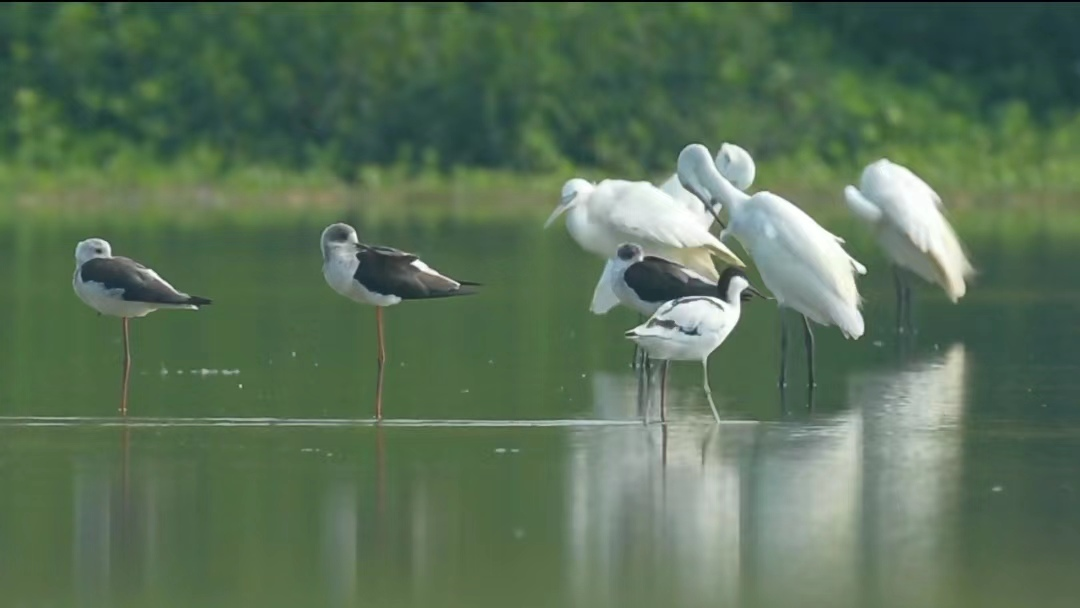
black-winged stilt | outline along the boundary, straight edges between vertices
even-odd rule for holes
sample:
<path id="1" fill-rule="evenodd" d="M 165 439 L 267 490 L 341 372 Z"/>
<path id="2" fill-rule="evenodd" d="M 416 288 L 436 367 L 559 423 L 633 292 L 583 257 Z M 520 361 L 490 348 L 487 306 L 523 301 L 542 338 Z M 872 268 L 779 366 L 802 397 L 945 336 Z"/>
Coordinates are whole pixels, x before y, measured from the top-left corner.
<path id="1" fill-rule="evenodd" d="M 76 267 L 73 279 L 74 290 L 81 300 L 100 314 L 122 318 L 124 350 L 121 413 L 126 415 L 131 360 L 129 338 L 129 318 L 142 317 L 159 309 L 182 309 L 195 310 L 204 305 L 212 304 L 209 299 L 180 292 L 153 270 L 127 257 L 113 256 L 110 243 L 100 238 L 89 238 L 78 243 L 75 251 Z"/>
<path id="2" fill-rule="evenodd" d="M 376 420 L 382 420 L 381 404 L 385 358 L 382 313 L 384 307 L 391 306 L 406 300 L 441 298 L 474 294 L 479 283 L 454 280 L 434 270 L 413 254 L 385 246 L 360 244 L 355 228 L 343 223 L 336 223 L 325 228 L 321 236 L 324 278 L 331 288 L 352 301 L 376 306 L 378 353 L 378 375 L 376 393 Z"/>

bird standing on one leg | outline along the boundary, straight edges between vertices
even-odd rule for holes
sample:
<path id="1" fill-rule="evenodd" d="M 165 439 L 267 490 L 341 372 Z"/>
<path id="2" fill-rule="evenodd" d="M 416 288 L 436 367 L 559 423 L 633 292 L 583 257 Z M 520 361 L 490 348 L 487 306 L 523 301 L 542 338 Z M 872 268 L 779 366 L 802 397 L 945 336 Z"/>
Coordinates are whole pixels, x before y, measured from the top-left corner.
<path id="1" fill-rule="evenodd" d="M 76 268 L 73 278 L 74 290 L 81 300 L 101 314 L 122 317 L 124 356 L 120 413 L 126 416 L 131 362 L 129 332 L 129 318 L 142 317 L 158 309 L 180 309 L 195 310 L 212 303 L 209 299 L 180 292 L 151 269 L 129 258 L 112 255 L 111 245 L 101 238 L 91 238 L 79 242 L 75 250 Z"/>
<path id="2" fill-rule="evenodd" d="M 383 380 L 386 355 L 383 328 L 383 308 L 408 300 L 430 299 L 474 294 L 479 283 L 454 280 L 434 270 L 413 254 L 392 248 L 360 243 L 355 228 L 343 223 L 336 223 L 325 228 L 321 236 L 324 278 L 332 289 L 351 300 L 376 307 L 378 361 L 375 412 L 376 419 L 381 421 Z"/>

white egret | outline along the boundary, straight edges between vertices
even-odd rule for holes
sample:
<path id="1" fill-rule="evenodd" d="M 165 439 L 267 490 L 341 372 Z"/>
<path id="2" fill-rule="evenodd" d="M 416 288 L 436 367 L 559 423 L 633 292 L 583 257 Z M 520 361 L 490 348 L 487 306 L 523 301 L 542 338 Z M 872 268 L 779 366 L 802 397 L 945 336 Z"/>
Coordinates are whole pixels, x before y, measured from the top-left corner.
<path id="1" fill-rule="evenodd" d="M 746 266 L 743 261 L 704 226 L 695 214 L 649 182 L 606 179 L 595 185 L 581 178 L 572 178 L 564 184 L 560 203 L 545 222 L 545 230 L 563 213 L 567 214 L 566 227 L 571 236 L 583 249 L 607 259 L 614 255 L 619 245 L 628 242 L 638 243 L 648 255 L 655 255 L 679 262 L 713 282 L 720 277 L 713 263 L 712 255 L 736 267 Z M 595 289 L 591 309 L 608 311 L 618 303 L 610 284 L 601 277 Z"/>
<path id="2" fill-rule="evenodd" d="M 729 143 L 723 143 L 714 159 L 717 170 L 733 184 L 738 190 L 747 191 L 752 185 L 756 175 L 756 166 L 752 157 L 745 149 L 737 145 Z M 716 213 L 720 212 L 720 204 L 714 204 L 712 214 L 706 209 L 698 198 L 681 186 L 677 172 L 671 175 L 659 188 L 699 216 L 699 221 L 706 227 L 711 227 Z"/>
<path id="3" fill-rule="evenodd" d="M 707 149 L 701 144 L 690 144 L 681 151 L 678 160 L 678 173 L 683 186 L 707 204 L 721 203 L 728 209 L 730 222 L 721 233 L 721 240 L 733 235 L 752 257 L 766 286 L 775 298 L 779 307 L 793 309 L 802 315 L 810 387 L 815 385 L 813 353 L 814 339 L 809 320 L 825 326 L 836 325 L 848 339 L 858 339 L 864 332 L 864 321 L 860 311 L 861 301 L 854 274 L 866 274 L 866 269 L 842 248 L 843 239 L 827 231 L 802 210 L 782 197 L 766 191 L 749 195 L 737 189 L 718 172 Z M 781 315 L 781 352 L 780 385 L 785 386 L 787 335 Z"/>
<path id="4" fill-rule="evenodd" d="M 76 269 L 73 278 L 73 288 L 79 298 L 100 314 L 122 318 L 123 348 L 124 356 L 122 382 L 121 414 L 126 416 L 131 362 L 129 335 L 129 319 L 143 317 L 159 309 L 197 310 L 212 303 L 210 299 L 195 296 L 179 291 L 152 269 L 127 257 L 113 256 L 110 243 L 101 238 L 89 238 L 78 243 L 75 251 Z"/>
<path id="5" fill-rule="evenodd" d="M 417 300 L 469 295 L 476 294 L 479 283 L 454 280 L 434 270 L 413 254 L 389 247 L 359 243 L 357 232 L 353 227 L 343 223 L 334 223 L 325 228 L 321 236 L 321 246 L 323 257 L 323 275 L 328 285 L 336 292 L 355 302 L 376 306 L 378 364 L 375 412 L 376 420 L 381 420 L 381 403 L 385 357 L 385 350 L 382 314 L 384 307 L 395 305 L 407 300 Z"/>
<path id="6" fill-rule="evenodd" d="M 928 282 L 940 286 L 951 301 L 955 303 L 966 294 L 966 280 L 975 274 L 958 236 L 944 215 L 944 207 L 941 197 L 924 181 L 906 167 L 883 158 L 866 166 L 862 173 L 859 188 L 849 185 L 843 190 L 849 210 L 873 230 L 879 244 L 893 265 L 897 299 L 897 330 L 903 332 L 905 324 L 911 326 L 911 289 L 906 280 L 904 270 L 911 272 Z"/>
<path id="7" fill-rule="evenodd" d="M 626 332 L 625 336 L 638 344 L 652 358 L 666 361 L 677 360 L 701 361 L 703 369 L 703 388 L 717 423 L 721 421 L 712 398 L 708 377 L 707 359 L 712 352 L 723 343 L 739 321 L 741 310 L 741 301 L 744 290 L 756 295 L 762 296 L 750 283 L 743 270 L 730 266 L 724 271 L 716 288 L 718 296 L 692 296 L 675 299 L 664 304 L 644 323 Z M 661 418 L 665 419 L 666 376 L 661 375 Z"/>

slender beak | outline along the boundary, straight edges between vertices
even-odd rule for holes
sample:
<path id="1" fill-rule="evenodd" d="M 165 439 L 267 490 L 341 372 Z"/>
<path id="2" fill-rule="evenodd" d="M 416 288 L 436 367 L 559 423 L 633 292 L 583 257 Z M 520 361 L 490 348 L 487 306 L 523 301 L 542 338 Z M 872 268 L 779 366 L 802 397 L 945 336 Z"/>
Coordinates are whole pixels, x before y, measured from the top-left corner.
<path id="1" fill-rule="evenodd" d="M 560 203 L 546 221 L 543 228 L 547 229 L 559 216 L 570 208 L 572 202 L 578 193 L 574 192 L 568 196 L 563 198 Z"/>
<path id="2" fill-rule="evenodd" d="M 715 220 L 722 230 L 726 229 L 726 225 L 724 223 L 721 219 L 716 209 L 720 206 L 715 203 L 706 204 L 703 200 L 703 204 L 706 208 L 709 213 L 713 216 Z"/>
<path id="3" fill-rule="evenodd" d="M 751 284 L 746 288 L 745 293 L 767 300 L 771 300 L 775 298 L 768 296 L 763 294 L 753 286 Z"/>

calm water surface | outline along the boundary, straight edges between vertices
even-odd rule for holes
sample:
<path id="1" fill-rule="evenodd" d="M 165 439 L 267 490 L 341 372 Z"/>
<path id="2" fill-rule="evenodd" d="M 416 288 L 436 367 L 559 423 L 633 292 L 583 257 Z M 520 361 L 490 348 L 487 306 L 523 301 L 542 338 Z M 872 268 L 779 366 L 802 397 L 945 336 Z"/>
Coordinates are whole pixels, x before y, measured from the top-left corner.
<path id="1" fill-rule="evenodd" d="M 637 318 L 623 309 L 598 318 L 586 310 L 602 262 L 580 251 L 564 232 L 527 223 L 362 229 L 362 238 L 414 250 L 446 274 L 487 283 L 483 296 L 394 306 L 386 315 L 389 357 L 383 427 L 371 425 L 375 354 L 374 313 L 331 292 L 320 275 L 319 223 L 276 230 L 94 230 L 118 251 L 149 263 L 182 289 L 216 299 L 200 313 L 163 311 L 132 322 L 133 366 L 129 424 L 119 424 L 120 321 L 94 315 L 71 291 L 74 244 L 90 234 L 8 228 L 0 237 L 0 502 L 0 606 L 823 606 L 1075 606 L 1080 593 L 1080 281 L 1073 269 L 1080 247 L 1042 235 L 968 238 L 982 275 L 959 307 L 928 288 L 917 290 L 918 336 L 903 344 L 892 334 L 892 280 L 874 246 L 848 229 L 850 248 L 872 271 L 863 283 L 869 333 L 853 343 L 831 328 L 818 330 L 819 386 L 812 410 L 798 388 L 781 399 L 775 387 L 779 326 L 774 304 L 756 301 L 745 310 L 741 325 L 711 360 L 712 386 L 725 424 L 716 428 L 700 391 L 700 367 L 674 365 L 667 427 L 637 425 L 630 345 L 621 335 Z M 789 377 L 805 377 L 800 357 Z"/>

